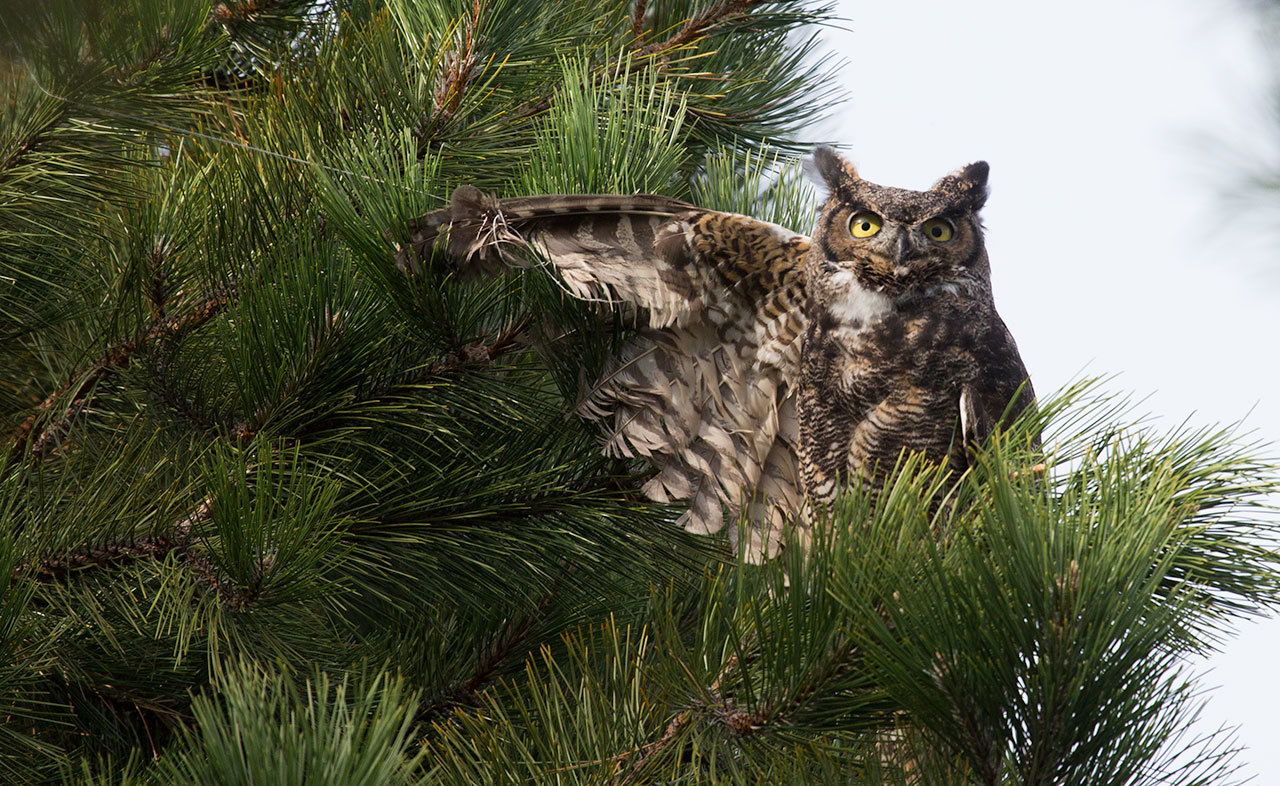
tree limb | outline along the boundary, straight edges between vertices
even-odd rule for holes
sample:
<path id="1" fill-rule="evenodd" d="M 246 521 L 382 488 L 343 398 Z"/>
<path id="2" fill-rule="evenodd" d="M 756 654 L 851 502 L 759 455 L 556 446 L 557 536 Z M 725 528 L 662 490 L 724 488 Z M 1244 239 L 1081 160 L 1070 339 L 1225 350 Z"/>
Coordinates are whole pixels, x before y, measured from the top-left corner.
<path id="1" fill-rule="evenodd" d="M 710 33 L 716 28 L 746 18 L 750 9 L 761 4 L 765 0 L 720 0 L 688 19 L 668 38 L 645 45 L 639 45 L 645 0 L 640 0 L 636 5 L 642 16 L 632 17 L 632 31 L 635 39 L 630 48 L 630 57 L 605 68 L 596 82 L 604 81 L 604 74 L 632 71 L 636 61 L 659 60 L 680 48 L 688 46 Z M 527 103 L 513 112 L 516 118 L 525 118 L 542 113 L 551 106 L 552 96 L 547 95 Z"/>
<path id="2" fill-rule="evenodd" d="M 479 659 L 468 678 L 453 684 L 447 692 L 437 696 L 424 707 L 420 716 L 427 720 L 438 716 L 451 707 L 474 704 L 480 693 L 496 679 L 502 667 L 532 635 L 554 596 L 554 592 L 548 592 L 539 602 L 536 608 L 509 627 L 505 634 L 489 648 L 485 656 Z"/>
<path id="3" fill-rule="evenodd" d="M 216 289 L 183 315 L 156 319 L 150 326 L 139 331 L 131 338 L 110 348 L 84 371 L 74 376 L 43 400 L 36 409 L 11 435 L 10 457 L 12 462 L 18 461 L 30 446 L 32 460 L 40 461 L 51 447 L 56 447 L 60 440 L 60 433 L 82 409 L 96 383 L 116 370 L 129 364 L 137 353 L 157 341 L 174 339 L 204 324 L 214 317 L 233 300 L 239 290 L 238 283 L 231 283 Z M 61 404 L 69 394 L 71 398 L 64 415 L 35 433 L 42 414 Z"/>

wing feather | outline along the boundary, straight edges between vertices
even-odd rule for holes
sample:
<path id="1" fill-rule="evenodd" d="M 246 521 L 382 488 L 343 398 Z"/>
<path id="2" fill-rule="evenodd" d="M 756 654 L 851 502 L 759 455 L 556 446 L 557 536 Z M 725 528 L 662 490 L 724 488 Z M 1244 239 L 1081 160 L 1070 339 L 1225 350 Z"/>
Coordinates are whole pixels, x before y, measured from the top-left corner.
<path id="1" fill-rule="evenodd" d="M 959 413 L 964 445 L 975 447 L 982 444 L 998 426 L 1007 425 L 1026 409 L 1035 405 L 1035 394 L 1011 333 L 998 317 L 993 317 L 993 321 L 979 343 L 983 373 L 961 386 L 959 401 Z M 967 464 L 967 447 L 962 447 L 959 466 Z"/>
<path id="2" fill-rule="evenodd" d="M 643 486 L 646 495 L 661 502 L 688 501 L 682 521 L 690 531 L 712 533 L 724 527 L 726 507 L 732 522 L 746 512 L 750 531 L 730 535 L 747 538 L 748 552 L 759 558 L 779 547 L 779 529 L 799 506 L 800 490 L 796 459 L 795 383 L 798 377 L 800 338 L 805 331 L 803 262 L 809 246 L 808 238 L 750 217 L 707 210 L 664 196 L 562 195 L 499 200 L 472 187 L 458 187 L 447 209 L 424 215 L 411 224 L 412 249 L 400 254 L 400 267 L 416 272 L 418 262 L 441 250 L 467 273 L 480 274 L 505 266 L 550 266 L 566 292 L 579 299 L 641 308 L 649 324 L 581 398 L 579 414 L 605 423 L 605 450 L 615 455 L 648 457 L 659 471 Z"/>

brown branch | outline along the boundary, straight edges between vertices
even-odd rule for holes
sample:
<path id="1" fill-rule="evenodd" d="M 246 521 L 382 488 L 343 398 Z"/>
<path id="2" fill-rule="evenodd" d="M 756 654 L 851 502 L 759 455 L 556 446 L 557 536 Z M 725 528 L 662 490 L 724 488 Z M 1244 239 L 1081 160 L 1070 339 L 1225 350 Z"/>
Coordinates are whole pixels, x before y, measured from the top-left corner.
<path id="1" fill-rule="evenodd" d="M 635 4 L 632 16 L 632 29 L 633 37 L 637 43 L 643 36 L 643 25 L 647 7 L 647 0 L 635 0 Z"/>
<path id="2" fill-rule="evenodd" d="M 211 516 L 212 498 L 207 498 L 190 513 L 178 522 L 169 534 L 121 541 L 87 548 L 81 551 L 19 564 L 11 571 L 14 579 L 26 575 L 41 584 L 68 580 L 72 574 L 85 570 L 117 567 L 125 563 L 146 558 L 162 558 L 169 554 L 184 552 L 191 544 L 195 526 Z"/>
<path id="3" fill-rule="evenodd" d="M 746 667 L 752 659 L 750 652 L 744 653 L 747 662 L 740 660 L 738 652 L 734 652 L 729 657 L 708 690 L 707 700 L 677 714 L 668 724 L 660 738 L 613 757 L 619 768 L 612 782 L 620 786 L 647 782 L 648 777 L 644 771 L 649 761 L 675 744 L 683 733 L 697 721 L 702 713 L 709 714 L 714 721 L 721 723 L 734 737 L 742 737 L 752 734 L 772 720 L 779 708 L 775 706 L 763 706 L 754 712 L 743 711 L 735 701 L 723 695 L 722 684 L 739 665 Z M 852 645 L 847 643 L 844 648 L 833 654 L 837 661 L 834 667 L 818 675 L 811 683 L 795 693 L 787 703 L 788 707 L 797 708 L 819 695 L 823 680 L 846 673 L 851 669 L 848 657 L 852 652 Z"/>
<path id="4" fill-rule="evenodd" d="M 472 79 L 479 61 L 474 53 L 478 42 L 477 33 L 480 25 L 482 8 L 480 0 L 473 0 L 471 14 L 464 20 L 458 47 L 445 53 L 444 58 L 444 70 L 437 82 L 436 88 L 433 96 L 437 113 L 448 117 L 455 113 L 461 104 L 465 89 Z"/>
<path id="5" fill-rule="evenodd" d="M 448 122 L 461 107 L 467 88 L 475 78 L 480 61 L 475 52 L 480 45 L 479 30 L 483 9 L 481 0 L 473 0 L 470 14 L 460 21 L 461 27 L 456 33 L 456 45 L 440 54 L 441 67 L 436 76 L 432 97 L 434 110 L 430 115 L 424 115 L 417 124 L 414 132 L 420 147 L 428 146 L 435 135 L 436 129 Z"/>
<path id="6" fill-rule="evenodd" d="M 147 255 L 147 262 L 150 275 L 147 297 L 153 320 L 157 321 L 165 319 L 168 292 L 166 287 L 167 273 L 165 266 L 169 259 L 173 256 L 174 244 L 168 237 L 158 236 L 154 241 L 150 250 Z"/>
<path id="7" fill-rule="evenodd" d="M 228 428 L 225 423 L 217 418 L 204 407 L 188 396 L 185 391 L 170 372 L 171 349 L 170 342 L 166 340 L 158 343 L 154 364 L 152 370 L 152 383 L 149 387 L 152 393 L 167 409 L 168 413 L 188 426 L 200 432 L 214 432 L 221 429 L 234 438 L 238 436 L 233 428 Z"/>
<path id="8" fill-rule="evenodd" d="M 692 710 L 685 710 L 678 714 L 667 726 L 661 738 L 631 751 L 625 752 L 614 758 L 622 767 L 634 756 L 629 767 L 625 771 L 617 772 L 613 781 L 620 786 L 641 782 L 640 780 L 644 765 L 654 756 L 671 745 L 685 729 L 692 725 L 694 718 Z"/>
<path id="9" fill-rule="evenodd" d="M 145 558 L 160 558 L 184 547 L 178 532 L 171 536 L 155 536 L 90 547 L 82 551 L 69 553 L 62 556 L 42 559 L 32 563 L 24 563 L 13 569 L 13 575 L 17 577 L 29 571 L 32 579 L 40 583 L 49 583 L 65 581 L 73 574 L 89 569 L 117 567 L 125 563 Z"/>
<path id="10" fill-rule="evenodd" d="M 682 711 L 669 722 L 661 737 L 638 748 L 618 755 L 615 759 L 625 769 L 616 772 L 613 782 L 621 786 L 645 782 L 644 769 L 648 762 L 671 746 L 697 719 L 693 708 Z M 738 652 L 733 652 L 707 690 L 710 701 L 701 704 L 700 709 L 712 709 L 717 717 L 736 735 L 748 733 L 758 725 L 755 716 L 741 711 L 737 706 L 722 695 L 721 684 L 739 664 Z"/>
<path id="11" fill-rule="evenodd" d="M 27 136 L 13 148 L 0 164 L 0 175 L 20 165 L 25 157 L 40 150 L 43 144 L 52 138 L 60 125 L 70 117 L 70 102 L 55 99 L 58 107 L 50 115 L 47 122 Z"/>
<path id="12" fill-rule="evenodd" d="M 60 433 L 74 416 L 83 410 L 89 394 L 97 382 L 129 363 L 138 352 L 155 342 L 174 339 L 204 324 L 218 314 L 237 294 L 240 285 L 232 283 L 216 289 L 183 315 L 159 319 L 149 327 L 139 331 L 131 338 L 110 348 L 92 363 L 87 370 L 71 378 L 37 405 L 36 410 L 11 434 L 10 458 L 18 461 L 30 445 L 33 460 L 39 461 L 50 448 L 56 446 L 60 440 Z M 54 423 L 47 424 L 35 435 L 35 430 L 41 415 L 57 406 L 69 393 L 72 397 L 64 415 Z"/>
<path id="13" fill-rule="evenodd" d="M 563 563 L 562 572 L 540 600 L 535 608 L 506 630 L 506 634 L 489 648 L 488 653 L 479 660 L 468 679 L 457 682 L 447 691 L 433 699 L 419 715 L 428 720 L 441 714 L 451 707 L 466 705 L 475 706 L 481 693 L 498 678 L 503 665 L 511 659 L 531 637 L 552 601 L 558 596 L 560 584 L 575 571 L 574 563 Z"/>
<path id="14" fill-rule="evenodd" d="M 256 590 L 239 588 L 221 578 L 216 568 L 206 556 L 191 549 L 196 541 L 196 527 L 212 517 L 213 499 L 207 496 L 198 506 L 176 523 L 169 534 L 122 540 L 102 545 L 88 547 L 80 551 L 22 563 L 14 568 L 11 575 L 14 580 L 25 575 L 39 583 L 65 582 L 77 574 L 92 570 L 117 568 L 142 559 L 160 559 L 172 555 L 201 581 L 210 587 L 224 605 L 233 610 L 242 610 L 254 602 L 258 595 Z"/>
<path id="15" fill-rule="evenodd" d="M 222 2 L 215 5 L 210 11 L 210 20 L 218 24 L 229 25 L 240 23 L 252 23 L 258 17 L 264 16 L 278 9 L 283 4 L 278 0 L 241 0 L 237 2 Z"/>
<path id="16" fill-rule="evenodd" d="M 40 140 L 40 135 L 36 134 L 29 137 L 16 146 L 4 160 L 0 162 L 0 174 L 16 166 L 20 163 L 24 156 L 35 150 Z"/>
<path id="17" fill-rule="evenodd" d="M 452 707 L 476 705 L 482 691 L 496 680 L 502 668 L 532 635 L 555 594 L 553 590 L 543 597 L 533 611 L 521 618 L 508 628 L 504 636 L 493 644 L 479 661 L 466 679 L 456 682 L 448 689 L 428 702 L 420 713 L 421 718 L 428 721 L 442 714 Z"/>
<path id="18" fill-rule="evenodd" d="M 259 591 L 257 587 L 239 588 L 231 582 L 222 579 L 213 563 L 203 554 L 185 548 L 177 553 L 181 561 L 198 579 L 208 585 L 223 605 L 234 611 L 241 611 L 253 604 L 259 598 Z"/>
<path id="19" fill-rule="evenodd" d="M 519 338 L 532 322 L 532 314 L 526 314 L 493 339 L 490 343 L 479 341 L 467 344 L 452 353 L 440 362 L 425 367 L 411 376 L 408 384 L 466 368 L 484 366 L 511 351 L 518 343 Z"/>
<path id="20" fill-rule="evenodd" d="M 135 720 L 140 724 L 154 756 L 158 756 L 158 750 L 163 747 L 162 741 L 169 738 L 169 734 L 191 723 L 194 719 L 175 696 L 145 696 L 104 681 L 105 675 L 98 673 L 83 674 L 84 679 L 76 679 L 63 668 L 59 679 L 65 691 L 75 684 L 98 701 L 103 711 L 111 713 L 118 722 L 127 724 Z M 158 721 L 165 735 L 158 741 L 147 721 L 149 717 Z"/>
<path id="21" fill-rule="evenodd" d="M 515 346 L 519 337 L 532 321 L 532 314 L 527 314 L 505 330 L 485 349 L 488 359 L 492 361 L 503 355 Z"/>
<path id="22" fill-rule="evenodd" d="M 144 72 L 156 63 L 166 51 L 169 40 L 169 27 L 165 25 L 160 28 L 157 40 L 151 49 L 142 57 L 127 65 L 122 65 L 111 68 L 108 72 L 111 78 L 120 83 L 124 83 L 133 76 Z"/>
<path id="23" fill-rule="evenodd" d="M 660 55 L 690 44 L 709 33 L 716 27 L 748 17 L 747 11 L 753 6 L 760 4 L 761 0 L 720 0 L 686 20 L 676 33 L 666 40 L 642 47 L 634 51 L 643 56 Z"/>
<path id="24" fill-rule="evenodd" d="M 661 60 L 673 51 L 691 45 L 718 27 L 749 18 L 748 11 L 765 0 L 720 0 L 702 11 L 690 17 L 668 38 L 642 46 L 638 45 L 640 37 L 637 33 L 630 49 L 633 59 L 624 59 L 605 68 L 596 78 L 597 83 L 603 82 L 610 73 L 628 73 L 635 68 L 635 60 Z M 533 100 L 516 109 L 512 116 L 519 119 L 539 114 L 550 108 L 553 96 L 547 95 Z M 637 32 L 637 17 L 633 15 L 632 22 L 633 33 Z M 646 0 L 638 0 L 637 8 L 643 10 Z"/>
<path id="25" fill-rule="evenodd" d="M 550 770 L 551 774 L 611 763 L 615 765 L 611 783 L 621 786 L 652 782 L 651 774 L 645 773 L 645 767 L 651 760 L 677 743 L 683 733 L 690 728 L 703 716 L 721 724 L 736 738 L 752 734 L 770 722 L 778 708 L 766 706 L 755 712 L 746 712 L 734 701 L 723 695 L 722 684 L 736 668 L 748 666 L 754 659 L 752 652 L 744 652 L 742 658 L 735 651 L 729 657 L 708 689 L 705 700 L 695 701 L 691 707 L 678 713 L 670 720 L 659 738 L 606 758 L 580 762 Z M 853 645 L 847 644 L 835 653 L 836 664 L 794 695 L 787 705 L 796 709 L 821 693 L 823 679 L 848 673 L 853 667 L 848 660 Z M 691 680 L 696 680 L 688 668 L 684 667 Z"/>

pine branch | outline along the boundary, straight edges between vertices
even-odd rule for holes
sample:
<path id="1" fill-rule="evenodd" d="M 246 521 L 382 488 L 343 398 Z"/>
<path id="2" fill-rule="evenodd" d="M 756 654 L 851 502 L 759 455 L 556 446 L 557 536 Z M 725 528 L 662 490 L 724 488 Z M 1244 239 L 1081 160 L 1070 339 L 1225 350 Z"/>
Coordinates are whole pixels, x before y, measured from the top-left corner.
<path id="1" fill-rule="evenodd" d="M 95 384 L 130 363 L 138 352 L 157 342 L 173 340 L 201 326 L 219 314 L 238 294 L 241 285 L 234 282 L 215 289 L 188 312 L 180 316 L 164 317 L 161 310 L 152 325 L 137 332 L 133 337 L 110 348 L 84 371 L 75 375 L 43 400 L 36 409 L 11 435 L 10 471 L 30 446 L 33 461 L 41 461 L 49 449 L 57 447 L 61 434 L 73 419 L 86 408 L 88 399 Z M 71 398 L 64 413 L 56 422 L 46 424 L 36 435 L 35 430 L 42 414 L 61 404 L 69 393 Z"/>
<path id="2" fill-rule="evenodd" d="M 38 583 L 60 583 L 89 571 L 114 569 L 129 563 L 146 559 L 161 560 L 171 555 L 215 593 L 224 606 L 234 611 L 244 610 L 258 598 L 254 589 L 240 589 L 222 579 L 213 563 L 206 556 L 191 548 L 196 542 L 196 527 L 212 518 L 213 498 L 207 497 L 175 525 L 169 534 L 119 540 L 106 544 L 87 547 L 81 550 L 19 564 L 12 572 L 14 579 L 26 575 Z"/>
<path id="3" fill-rule="evenodd" d="M 172 553 L 186 549 L 188 533 L 175 530 L 172 535 L 131 539 L 90 547 L 56 557 L 45 558 L 31 563 L 23 563 L 15 568 L 12 575 L 16 578 L 29 572 L 32 579 L 41 583 L 64 582 L 72 576 L 86 570 L 115 568 L 127 563 L 147 558 L 160 559 Z"/>
<path id="4" fill-rule="evenodd" d="M 108 544 L 89 547 L 82 550 L 19 564 L 11 571 L 14 579 L 26 575 L 40 583 L 64 582 L 74 574 L 87 570 L 116 568 L 126 563 L 144 559 L 162 559 L 170 554 L 184 554 L 193 541 L 195 526 L 211 518 L 212 498 L 206 498 L 193 511 L 178 522 L 169 534 L 119 540 Z"/>
<path id="5" fill-rule="evenodd" d="M 456 682 L 450 688 L 427 703 L 419 713 L 421 719 L 428 722 L 455 706 L 474 705 L 482 691 L 496 680 L 503 668 L 532 636 L 555 595 L 549 591 L 539 602 L 533 611 L 525 615 L 501 637 L 476 664 L 470 675 L 466 679 Z"/>
<path id="6" fill-rule="evenodd" d="M 168 38 L 168 28 L 162 28 L 148 51 L 141 57 L 129 63 L 111 67 L 107 72 L 109 77 L 118 83 L 126 83 L 131 77 L 145 73 L 154 66 L 162 61 L 164 55 L 170 54 L 170 42 Z"/>
<path id="7" fill-rule="evenodd" d="M 749 18 L 748 10 L 755 6 L 762 4 L 763 0 L 720 0 L 702 11 L 692 16 L 671 36 L 664 41 L 658 42 L 641 47 L 634 51 L 641 56 L 662 56 L 674 50 L 690 45 L 719 27 Z"/>
<path id="8" fill-rule="evenodd" d="M 425 142 L 433 139 L 437 130 L 452 120 L 463 102 L 467 88 L 474 79 L 480 62 L 474 53 L 480 42 L 478 33 L 483 9 L 482 0 L 473 0 L 470 14 L 460 20 L 461 27 L 455 31 L 456 43 L 439 54 L 441 66 L 436 76 L 432 96 L 434 111 L 420 119 L 413 132 L 421 147 L 420 154 L 425 152 Z"/>
<path id="9" fill-rule="evenodd" d="M 149 387 L 152 394 L 158 398 L 169 415 L 185 423 L 196 431 L 216 433 L 221 429 L 225 428 L 225 424 L 203 406 L 187 396 L 176 381 L 170 369 L 172 354 L 171 342 L 166 340 L 159 342 L 153 367 L 153 383 Z M 228 434 L 239 444 L 245 444 L 245 437 L 252 437 L 249 433 L 241 434 L 237 428 L 233 427 Z"/>
<path id="10" fill-rule="evenodd" d="M 146 293 L 153 321 L 160 321 L 165 319 L 168 292 L 166 286 L 167 273 L 164 265 L 172 258 L 174 251 L 174 245 L 169 237 L 161 237 L 156 239 L 147 257 L 147 263 L 150 273 L 149 285 Z"/>
<path id="11" fill-rule="evenodd" d="M 317 3 L 301 4 L 296 0 L 235 0 L 231 2 L 219 2 L 210 9 L 209 18 L 210 23 L 228 27 L 253 25 L 267 19 L 274 19 L 286 14 L 289 10 L 308 5 L 322 5 Z"/>
<path id="12" fill-rule="evenodd" d="M 520 336 L 532 322 L 533 314 L 527 314 L 493 339 L 491 343 L 473 342 L 458 349 L 441 362 L 427 366 L 420 373 L 413 375 L 418 379 L 426 379 L 466 368 L 486 365 L 503 356 L 516 347 Z"/>
<path id="13" fill-rule="evenodd" d="M 615 774 L 613 782 L 619 786 L 628 786 L 650 780 L 644 771 L 648 762 L 674 746 L 685 731 L 692 727 L 699 717 L 694 707 L 680 712 L 669 722 L 661 737 L 635 749 L 621 753 L 615 758 L 624 769 Z M 740 736 L 748 733 L 759 725 L 759 716 L 743 711 L 721 694 L 721 683 L 739 664 L 738 652 L 734 652 L 729 657 L 708 689 L 709 702 L 702 704 L 701 709 L 710 709 L 734 735 Z"/>
<path id="14" fill-rule="evenodd" d="M 461 40 L 457 48 L 447 51 L 445 55 L 445 67 L 437 82 L 433 97 L 437 114 L 443 116 L 446 120 L 456 112 L 461 103 L 465 89 L 472 79 L 479 61 L 473 54 L 478 42 L 477 30 L 481 23 L 482 0 L 473 0 L 471 14 L 463 19 L 463 26 L 459 33 Z"/>
<path id="15" fill-rule="evenodd" d="M 216 568 L 206 556 L 187 548 L 182 548 L 176 552 L 180 560 L 198 579 L 209 587 L 224 606 L 233 611 L 241 611 L 252 605 L 260 597 L 257 588 L 241 589 L 221 578 Z"/>
<path id="16" fill-rule="evenodd" d="M 51 115 L 48 121 L 40 128 L 28 135 L 11 150 L 0 163 L 0 177 L 5 176 L 9 171 L 22 164 L 27 157 L 34 153 L 39 152 L 45 141 L 51 138 L 62 123 L 70 114 L 67 110 L 68 104 L 62 103 L 62 109 Z"/>
<path id="17" fill-rule="evenodd" d="M 346 417 L 352 406 L 376 405 L 381 402 L 391 403 L 397 401 L 396 391 L 464 370 L 485 368 L 518 347 L 520 337 L 533 321 L 533 314 L 526 314 L 488 342 L 478 341 L 466 344 L 435 363 L 428 364 L 395 376 L 388 382 L 366 391 L 351 399 L 346 407 L 328 412 L 308 422 L 304 428 L 290 433 L 296 438 L 328 428 L 334 420 Z M 243 422 L 234 424 L 228 434 L 236 444 L 247 445 L 260 430 L 265 421 L 260 419 L 255 423 Z M 179 402 L 185 406 L 184 416 L 200 425 L 207 422 L 196 413 L 187 414 L 186 402 Z M 261 409 L 263 420 L 275 404 Z M 284 393 L 276 403 L 284 403 L 290 397 Z"/>
<path id="18" fill-rule="evenodd" d="M 647 0 L 636 0 L 632 16 L 632 34 L 637 43 L 643 36 L 644 32 L 643 25 L 647 7 Z"/>
<path id="19" fill-rule="evenodd" d="M 9 171 L 23 164 L 30 155 L 44 150 L 48 142 L 52 141 L 56 134 L 66 126 L 71 114 L 71 103 L 66 101 L 56 101 L 56 108 L 50 111 L 44 121 L 24 136 L 8 153 L 0 163 L 0 177 L 8 176 Z M 5 86 L 16 91 L 20 83 L 17 78 L 18 74 L 30 77 L 26 70 L 17 68 L 9 75 L 13 80 L 13 84 Z"/>
<path id="20" fill-rule="evenodd" d="M 635 39 L 624 55 L 608 63 L 598 71 L 594 79 L 595 87 L 651 64 L 664 63 L 671 53 L 681 48 L 690 46 L 719 27 L 749 18 L 748 9 L 763 4 L 764 0 L 721 0 L 691 17 L 666 39 L 641 46 L 639 34 L 635 35 Z M 515 118 L 522 119 L 541 114 L 550 108 L 555 95 L 545 95 L 516 109 L 513 114 Z M 643 10 L 645 2 L 636 4 L 641 15 L 633 16 L 632 23 L 633 32 L 642 32 Z"/>
<path id="21" fill-rule="evenodd" d="M 651 781 L 651 777 L 644 771 L 648 762 L 677 744 L 684 732 L 693 727 L 699 717 L 697 710 L 711 710 L 717 719 L 736 736 L 745 736 L 760 726 L 763 720 L 762 713 L 747 713 L 721 694 L 721 682 L 738 664 L 738 655 L 733 653 L 709 688 L 710 702 L 700 702 L 697 706 L 681 711 L 667 724 L 660 738 L 607 758 L 576 763 L 551 770 L 546 774 L 552 774 L 610 763 L 616 764 L 611 783 L 624 786 Z"/>
<path id="22" fill-rule="evenodd" d="M 264 13 L 268 13 L 281 5 L 280 0 L 241 0 L 240 2 L 220 3 L 213 6 L 210 11 L 211 20 L 221 24 L 246 23 L 254 21 L 254 17 Z"/>
<path id="23" fill-rule="evenodd" d="M 76 703 L 92 702 L 94 715 L 101 713 L 109 717 L 115 726 L 127 729 L 134 733 L 140 732 L 150 758 L 157 758 L 174 733 L 194 720 L 185 707 L 186 701 L 181 697 L 165 695 L 143 695 L 102 679 L 104 675 L 96 674 L 99 679 L 88 681 L 80 674 L 76 680 L 64 670 L 47 675 L 50 681 L 69 694 L 79 695 Z"/>

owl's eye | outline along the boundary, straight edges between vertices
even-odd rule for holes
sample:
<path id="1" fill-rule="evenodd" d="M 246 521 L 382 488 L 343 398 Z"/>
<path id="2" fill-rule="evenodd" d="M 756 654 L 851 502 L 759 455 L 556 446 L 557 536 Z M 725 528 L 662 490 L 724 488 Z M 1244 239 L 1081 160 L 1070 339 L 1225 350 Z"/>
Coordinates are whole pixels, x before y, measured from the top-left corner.
<path id="1" fill-rule="evenodd" d="M 924 223 L 922 228 L 926 236 L 931 240 L 938 242 L 946 242 L 952 239 L 954 235 L 954 229 L 951 223 L 945 219 L 939 218 L 935 218 Z"/>
<path id="2" fill-rule="evenodd" d="M 850 231 L 853 236 L 857 238 L 865 238 L 870 237 L 878 233 L 882 227 L 882 221 L 881 217 L 873 213 L 866 211 L 855 214 L 850 221 Z"/>

